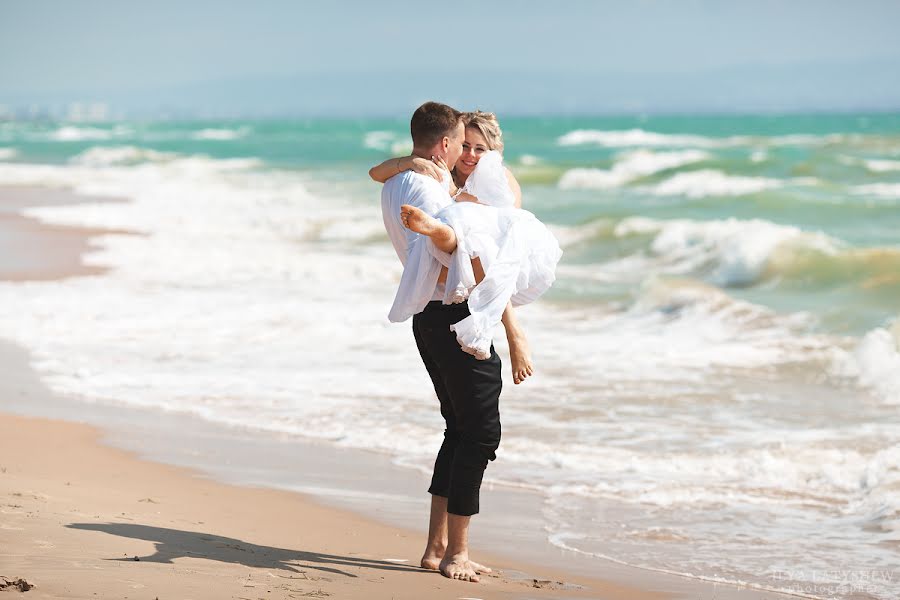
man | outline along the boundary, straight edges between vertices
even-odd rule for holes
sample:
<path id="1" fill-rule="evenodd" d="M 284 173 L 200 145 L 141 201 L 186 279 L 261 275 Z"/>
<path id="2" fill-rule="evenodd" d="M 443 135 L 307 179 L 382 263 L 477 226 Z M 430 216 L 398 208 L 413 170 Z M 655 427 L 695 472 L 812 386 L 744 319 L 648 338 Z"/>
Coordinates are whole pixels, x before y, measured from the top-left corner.
<path id="1" fill-rule="evenodd" d="M 469 315 L 467 303 L 443 305 L 447 255 L 428 238 L 408 230 L 401 219 L 401 205 L 411 205 L 432 215 L 451 202 L 445 185 L 430 177 L 404 170 L 388 180 L 382 190 L 382 212 L 386 228 L 399 258 L 405 265 L 404 280 L 422 287 L 426 298 L 413 311 L 413 333 L 421 358 L 432 380 L 446 426 L 442 445 L 437 456 L 429 492 L 432 496 L 428 541 L 421 563 L 424 568 L 437 569 L 448 578 L 478 582 L 478 573 L 491 571 L 470 560 L 468 554 L 468 532 L 471 516 L 479 512 L 479 495 L 483 474 L 488 462 L 495 459 L 500 440 L 499 397 L 501 390 L 501 362 L 492 346 L 489 360 L 478 360 L 461 349 L 450 326 Z M 413 154 L 428 160 L 441 158 L 451 170 L 461 155 L 464 130 L 461 113 L 443 104 L 429 101 L 418 108 L 411 119 Z M 413 262 L 406 260 L 415 244 L 426 244 L 431 255 L 424 260 Z"/>

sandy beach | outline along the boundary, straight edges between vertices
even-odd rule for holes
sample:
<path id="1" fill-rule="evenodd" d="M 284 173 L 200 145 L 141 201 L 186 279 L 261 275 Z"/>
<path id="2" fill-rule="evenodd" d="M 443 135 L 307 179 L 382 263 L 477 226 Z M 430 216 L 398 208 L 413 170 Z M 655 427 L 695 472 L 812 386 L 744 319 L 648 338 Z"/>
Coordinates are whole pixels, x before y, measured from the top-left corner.
<path id="1" fill-rule="evenodd" d="M 0 574 L 11 580 L 23 579 L 35 586 L 30 595 L 49 598 L 129 597 L 136 598 L 285 598 L 312 597 L 362 598 L 456 598 L 467 594 L 485 598 L 560 597 L 559 573 L 546 572 L 547 582 L 516 581 L 503 577 L 487 577 L 482 584 L 465 586 L 415 567 L 413 559 L 421 542 L 419 534 L 380 525 L 346 512 L 316 505 L 297 494 L 272 490 L 243 488 L 217 483 L 186 470 L 137 460 L 128 453 L 99 445 L 97 430 L 89 426 L 43 419 L 4 415 L 7 432 L 0 442 L 0 492 L 2 499 Z M 656 595 L 599 582 L 590 584 L 592 590 L 566 592 L 565 597 L 650 598 Z M 505 563 L 494 557 L 483 557 L 499 567 Z"/>
<path id="2" fill-rule="evenodd" d="M 328 597 L 354 599 L 405 598 L 573 598 L 640 599 L 671 597 L 698 598 L 774 598 L 778 595 L 612 565 L 588 577 L 572 556 L 572 569 L 560 568 L 564 555 L 545 562 L 534 539 L 541 539 L 541 531 L 491 533 L 491 549 L 514 545 L 535 547 L 485 553 L 476 539 L 472 557 L 496 569 L 477 585 L 451 581 L 416 566 L 423 546 L 426 498 L 423 491 L 420 513 L 410 515 L 408 529 L 386 523 L 392 519 L 352 512 L 300 493 L 220 481 L 205 470 L 145 460 L 141 426 L 118 423 L 113 437 L 129 438 L 128 450 L 105 443 L 111 432 L 85 422 L 97 409 L 51 394 L 30 369 L 25 351 L 4 343 L 0 347 L 0 408 L 5 426 L 0 441 L 0 581 L 27 580 L 30 598 L 285 598 Z M 0 244 L 9 249 L 0 276 L 19 281 L 99 274 L 102 270 L 82 266 L 78 258 L 99 231 L 44 226 L 14 213 L 24 206 L 75 199 L 65 192 L 17 188 L 0 189 Z M 304 458 L 300 473 L 314 479 L 320 471 L 335 469 L 337 464 L 311 451 Z M 190 430 L 182 430 L 164 443 L 191 447 Z M 130 419 L 147 418 L 147 413 L 132 411 Z M 387 477 L 401 478 L 403 473 L 385 471 Z M 491 510 L 504 512 L 502 501 Z M 338 468 L 354 474 L 353 465 Z M 219 466 L 227 473 L 228 459 Z M 476 519 L 473 530 L 484 524 Z"/>

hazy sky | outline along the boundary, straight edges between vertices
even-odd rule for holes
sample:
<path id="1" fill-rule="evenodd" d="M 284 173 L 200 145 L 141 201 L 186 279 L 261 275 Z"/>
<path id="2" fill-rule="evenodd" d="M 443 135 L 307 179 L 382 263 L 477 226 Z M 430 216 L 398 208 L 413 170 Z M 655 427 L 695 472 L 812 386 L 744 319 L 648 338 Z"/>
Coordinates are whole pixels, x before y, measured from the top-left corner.
<path id="1" fill-rule="evenodd" d="M 157 104 L 188 109 L 334 112 L 386 112 L 393 106 L 435 96 L 524 112 L 553 110 L 586 112 L 714 110 L 900 108 L 900 1 L 756 0 L 489 1 L 436 3 L 383 0 L 353 2 L 158 0 L 0 0 L 0 102 L 20 103 L 107 100 L 125 107 L 151 109 Z"/>

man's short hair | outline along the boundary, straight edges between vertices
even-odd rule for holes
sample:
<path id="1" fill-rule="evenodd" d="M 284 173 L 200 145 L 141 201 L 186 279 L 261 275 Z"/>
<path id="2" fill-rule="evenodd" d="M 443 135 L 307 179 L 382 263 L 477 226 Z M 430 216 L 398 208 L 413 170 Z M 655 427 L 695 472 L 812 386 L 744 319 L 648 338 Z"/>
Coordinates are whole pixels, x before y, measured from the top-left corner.
<path id="1" fill-rule="evenodd" d="M 445 136 L 450 137 L 458 126 L 463 114 L 452 107 L 441 103 L 431 101 L 423 104 L 413 114 L 410 124 L 410 129 L 414 147 L 427 148 L 435 145 Z"/>

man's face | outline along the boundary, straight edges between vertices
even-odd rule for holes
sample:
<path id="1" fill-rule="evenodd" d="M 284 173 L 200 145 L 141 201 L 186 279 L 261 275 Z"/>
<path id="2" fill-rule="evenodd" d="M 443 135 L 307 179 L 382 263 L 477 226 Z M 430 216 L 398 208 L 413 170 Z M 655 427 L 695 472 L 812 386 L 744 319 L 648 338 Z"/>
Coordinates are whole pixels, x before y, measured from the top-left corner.
<path id="1" fill-rule="evenodd" d="M 465 137 L 465 128 L 463 122 L 459 120 L 457 127 L 449 138 L 449 145 L 447 149 L 445 158 L 448 168 L 453 169 L 463 152 L 463 144 Z"/>

